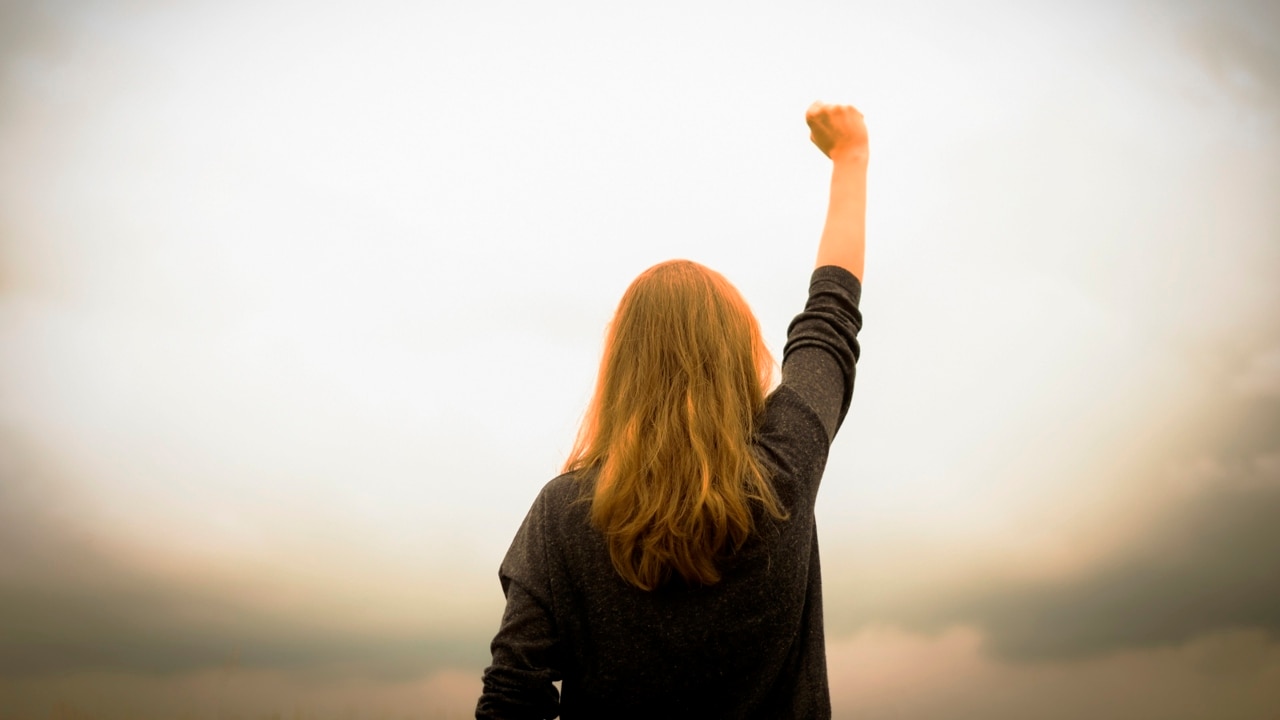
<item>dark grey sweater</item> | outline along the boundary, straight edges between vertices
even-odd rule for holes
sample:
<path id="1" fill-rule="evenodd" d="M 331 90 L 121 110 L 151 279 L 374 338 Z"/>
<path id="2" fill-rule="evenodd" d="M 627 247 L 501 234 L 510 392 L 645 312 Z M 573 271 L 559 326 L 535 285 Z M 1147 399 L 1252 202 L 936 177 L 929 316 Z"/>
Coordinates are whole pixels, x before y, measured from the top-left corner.
<path id="1" fill-rule="evenodd" d="M 548 482 L 533 504 L 500 567 L 499 578 L 508 602 L 492 648 L 493 664 L 486 669 L 476 718 L 715 718 L 829 718 L 831 714 L 825 658 L 820 572 L 813 506 L 831 442 L 849 407 L 859 351 L 856 336 L 861 326 L 859 281 L 844 269 L 826 265 L 813 271 L 806 309 L 791 322 L 783 355 L 781 384 L 768 398 L 755 446 L 790 517 L 779 522 L 756 507 L 757 533 L 722 565 L 723 581 L 711 587 L 688 587 L 678 582 L 648 593 L 626 583 L 613 569 L 603 536 L 590 525 L 587 503 L 575 503 L 586 480 L 567 473 Z M 562 679 L 562 695 L 552 685 Z"/>

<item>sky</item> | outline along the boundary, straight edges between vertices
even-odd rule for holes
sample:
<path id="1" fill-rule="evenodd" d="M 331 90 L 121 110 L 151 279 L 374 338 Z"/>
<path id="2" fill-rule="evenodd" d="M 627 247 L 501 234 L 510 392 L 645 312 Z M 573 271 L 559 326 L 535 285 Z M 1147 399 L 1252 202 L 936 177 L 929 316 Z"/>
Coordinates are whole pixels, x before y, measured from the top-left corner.
<path id="1" fill-rule="evenodd" d="M 862 350 L 853 405 L 832 450 L 817 505 L 830 679 L 835 718 L 1270 718 L 1280 703 L 1280 173 L 1280 11 L 1271 2 L 649 3 L 84 1 L 0 2 L 0 716 L 191 717 L 467 717 L 504 604 L 496 569 L 532 499 L 562 465 L 593 386 L 606 323 L 629 281 L 657 261 L 686 257 L 719 270 L 744 293 L 779 358 L 788 320 L 801 309 L 824 217 L 831 163 L 810 143 L 803 113 L 814 100 L 855 105 L 865 115 L 871 150 Z"/>

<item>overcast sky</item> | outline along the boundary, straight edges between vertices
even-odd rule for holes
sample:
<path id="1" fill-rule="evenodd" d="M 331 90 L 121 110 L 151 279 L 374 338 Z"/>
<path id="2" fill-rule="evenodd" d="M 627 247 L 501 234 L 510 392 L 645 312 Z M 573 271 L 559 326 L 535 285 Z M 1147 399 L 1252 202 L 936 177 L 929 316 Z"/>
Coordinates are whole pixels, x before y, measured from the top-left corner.
<path id="1" fill-rule="evenodd" d="M 133 2 L 0 3 L 0 713 L 43 713 L 59 701 L 97 712 L 373 712 L 467 714 L 503 607 L 496 567 L 531 501 L 562 464 L 593 385 L 605 325 L 628 282 L 652 263 L 684 256 L 720 270 L 744 292 L 779 358 L 788 320 L 801 309 L 824 215 L 830 164 L 809 141 L 803 111 L 815 100 L 853 104 L 865 114 L 871 146 L 863 348 L 853 406 L 833 449 L 818 503 L 832 691 L 837 717 L 1259 717 L 1280 703 L 1280 116 L 1280 12 L 1270 2 L 971 3 L 475 3 Z"/>

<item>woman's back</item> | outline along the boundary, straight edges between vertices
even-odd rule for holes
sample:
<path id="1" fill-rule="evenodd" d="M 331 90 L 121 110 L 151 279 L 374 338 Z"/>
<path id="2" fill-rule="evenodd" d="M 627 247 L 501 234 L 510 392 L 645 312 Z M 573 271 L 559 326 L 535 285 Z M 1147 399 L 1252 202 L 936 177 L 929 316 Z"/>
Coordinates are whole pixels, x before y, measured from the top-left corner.
<path id="1" fill-rule="evenodd" d="M 782 521 L 758 509 L 755 532 L 741 549 L 722 561 L 722 581 L 706 588 L 674 582 L 650 592 L 627 583 L 614 571 L 604 537 L 590 524 L 588 504 L 579 502 L 585 478 L 566 473 L 543 487 L 499 571 L 509 606 L 494 647 L 494 664 L 485 675 L 496 717 L 513 717 L 496 711 L 502 691 L 562 679 L 561 717 L 815 717 L 829 714 L 814 503 L 830 443 L 848 407 L 859 349 L 855 337 L 862 323 L 857 307 L 860 285 L 849 272 L 831 266 L 815 269 L 809 305 L 792 325 L 784 352 L 782 384 L 768 397 L 756 449 L 789 516 Z M 553 717 L 555 695 L 544 693 L 541 701 L 529 717 Z"/>

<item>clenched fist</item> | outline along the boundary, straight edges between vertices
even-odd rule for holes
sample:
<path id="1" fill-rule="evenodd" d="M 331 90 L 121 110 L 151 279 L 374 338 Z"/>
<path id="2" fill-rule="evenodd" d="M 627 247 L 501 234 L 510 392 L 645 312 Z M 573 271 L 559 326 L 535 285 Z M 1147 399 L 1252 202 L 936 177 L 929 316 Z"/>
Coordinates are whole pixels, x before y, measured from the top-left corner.
<path id="1" fill-rule="evenodd" d="M 810 139 L 823 153 L 834 161 L 848 159 L 859 159 L 866 162 L 869 155 L 867 131 L 861 113 L 852 105 L 838 105 L 815 102 L 806 110 L 806 121 L 811 131 Z"/>

